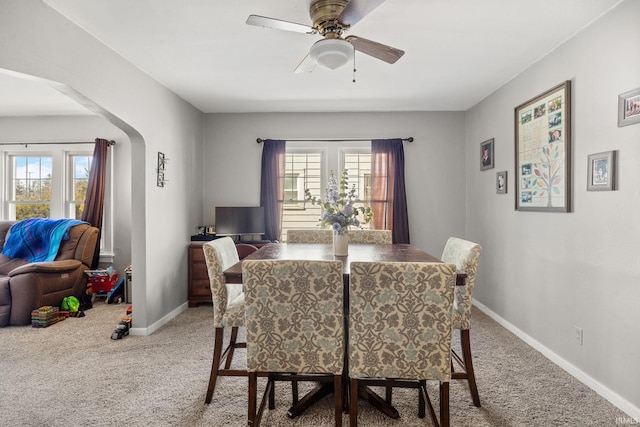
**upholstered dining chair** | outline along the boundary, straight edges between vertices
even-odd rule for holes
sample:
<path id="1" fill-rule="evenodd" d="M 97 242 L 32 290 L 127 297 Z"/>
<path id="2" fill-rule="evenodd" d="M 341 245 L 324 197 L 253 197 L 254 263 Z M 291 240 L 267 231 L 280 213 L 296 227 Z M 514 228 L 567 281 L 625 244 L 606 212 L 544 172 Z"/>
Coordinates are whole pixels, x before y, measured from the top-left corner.
<path id="1" fill-rule="evenodd" d="M 457 372 L 453 370 L 452 379 L 463 379 L 467 380 L 473 402 L 476 407 L 481 407 L 473 366 L 470 337 L 472 299 L 477 269 L 482 248 L 479 244 L 469 241 L 454 237 L 450 237 L 446 244 L 441 257 L 442 261 L 456 265 L 458 270 L 463 271 L 467 274 L 465 286 L 456 286 L 452 323 L 454 329 L 460 330 L 460 345 L 462 357 L 456 352 L 452 352 L 454 361 L 462 370 Z"/>
<path id="2" fill-rule="evenodd" d="M 223 237 L 202 244 L 209 277 L 213 303 L 215 336 L 212 366 L 205 402 L 210 403 L 214 393 L 218 376 L 230 376 L 247 375 L 246 370 L 231 369 L 235 348 L 244 348 L 247 343 L 237 341 L 238 328 L 244 326 L 245 316 L 245 305 L 242 284 L 226 284 L 223 274 L 224 270 L 238 262 L 239 258 L 235 243 L 230 237 Z M 231 328 L 229 343 L 223 353 L 223 346 L 224 328 Z M 224 368 L 221 363 L 225 363 Z"/>
<path id="3" fill-rule="evenodd" d="M 247 368 L 249 372 L 248 426 L 259 426 L 268 395 L 270 409 L 274 408 L 274 381 L 332 381 L 335 389 L 334 415 L 336 427 L 342 425 L 342 374 L 344 363 L 345 330 L 344 321 L 342 261 L 262 260 L 244 260 L 243 265 L 243 281 L 245 286 L 247 341 Z M 268 373 L 267 385 L 259 407 L 257 407 L 257 373 Z M 294 391 L 294 404 L 297 397 Z"/>
<path id="4" fill-rule="evenodd" d="M 392 230 L 381 230 L 359 229 L 349 229 L 349 242 L 356 244 L 362 243 L 375 244 L 392 244 Z"/>
<path id="5" fill-rule="evenodd" d="M 457 269 L 455 265 L 442 263 L 392 262 L 351 262 L 349 302 L 348 360 L 350 383 L 350 426 L 355 427 L 357 422 L 359 388 L 362 384 L 419 388 L 419 417 L 425 417 L 424 402 L 428 403 L 430 415 L 436 426 L 449 426 L 449 383 L 451 375 L 451 322 Z M 439 380 L 440 408 L 440 418 L 439 423 L 426 389 L 426 380 Z"/>
<path id="6" fill-rule="evenodd" d="M 325 244 L 333 242 L 333 231 L 328 229 L 309 229 L 293 230 L 287 230 L 287 243 L 321 243 Z"/>

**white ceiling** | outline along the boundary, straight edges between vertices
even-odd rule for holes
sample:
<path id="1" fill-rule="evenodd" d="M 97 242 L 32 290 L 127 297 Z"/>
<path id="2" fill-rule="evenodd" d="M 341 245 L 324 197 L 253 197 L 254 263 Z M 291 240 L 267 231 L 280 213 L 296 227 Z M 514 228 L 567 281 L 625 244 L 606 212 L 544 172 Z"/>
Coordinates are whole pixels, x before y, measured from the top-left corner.
<path id="1" fill-rule="evenodd" d="M 31 79 L 16 77 L 15 73 L 6 73 L 0 70 L 0 117 L 19 116 L 39 116 L 62 115 L 87 115 L 94 114 L 73 100 L 62 94 L 47 84 L 43 82 Z"/>
<path id="2" fill-rule="evenodd" d="M 387 0 L 353 27 L 346 35 L 356 35 L 404 50 L 405 54 L 396 64 L 390 65 L 360 53 L 356 54 L 356 83 L 350 65 L 331 71 L 319 67 L 311 74 L 294 74 L 293 71 L 319 36 L 249 26 L 244 23 L 250 13 L 311 25 L 307 0 L 249 0 L 237 1 L 205 0 L 42 0 L 127 59 L 146 73 L 203 112 L 366 111 L 465 111 L 560 45 L 622 0 Z M 5 92 L 13 84 L 0 74 L 0 115 L 20 115 L 27 109 L 29 87 Z M 50 103 L 36 102 L 41 113 L 45 110 L 58 111 Z M 22 102 L 11 107 L 10 99 Z"/>

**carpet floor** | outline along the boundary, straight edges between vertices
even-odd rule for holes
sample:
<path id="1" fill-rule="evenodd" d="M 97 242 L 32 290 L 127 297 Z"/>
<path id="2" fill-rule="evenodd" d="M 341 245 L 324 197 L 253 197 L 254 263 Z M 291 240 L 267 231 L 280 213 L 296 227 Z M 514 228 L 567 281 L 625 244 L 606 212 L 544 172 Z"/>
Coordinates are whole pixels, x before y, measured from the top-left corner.
<path id="1" fill-rule="evenodd" d="M 246 426 L 247 379 L 242 377 L 221 377 L 211 405 L 204 404 L 211 364 L 214 332 L 212 326 L 212 306 L 190 308 L 150 336 L 129 336 L 119 340 L 111 340 L 111 333 L 125 311 L 125 305 L 107 305 L 99 302 L 81 318 L 70 318 L 47 328 L 17 327 L 0 328 L 0 426 Z M 450 386 L 451 426 L 545 426 L 614 426 L 628 416 L 474 307 L 471 336 L 477 379 L 482 408 L 473 407 L 466 383 L 454 380 Z M 333 426 L 332 399 L 327 397 L 294 420 L 287 418 L 286 411 L 290 402 L 290 387 L 278 382 L 276 389 L 276 410 L 265 411 L 262 426 Z M 399 420 L 390 420 L 361 400 L 359 407 L 359 423 L 363 426 L 431 426 L 429 418 L 417 419 L 417 390 L 394 389 L 394 404 L 401 414 Z M 431 400 L 438 405 L 437 383 L 429 384 Z M 343 425 L 348 426 L 348 415 L 344 414 Z M 264 387 L 264 379 L 259 379 L 259 389 Z"/>

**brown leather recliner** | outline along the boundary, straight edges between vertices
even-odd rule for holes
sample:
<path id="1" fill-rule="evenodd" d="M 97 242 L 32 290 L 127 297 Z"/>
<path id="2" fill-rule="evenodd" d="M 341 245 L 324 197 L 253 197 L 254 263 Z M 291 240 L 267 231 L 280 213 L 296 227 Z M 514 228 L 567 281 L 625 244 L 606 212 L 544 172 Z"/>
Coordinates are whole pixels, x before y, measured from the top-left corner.
<path id="1" fill-rule="evenodd" d="M 31 311 L 45 305 L 59 306 L 64 297 L 74 295 L 81 301 L 85 295 L 87 281 L 83 271 L 89 269 L 98 240 L 99 230 L 87 224 L 81 224 L 73 227 L 69 230 L 69 239 L 62 241 L 55 260 L 51 262 L 40 262 L 30 263 L 25 260 L 7 257 L 0 253 L 0 326 L 13 325 L 27 325 L 31 323 Z M 5 241 L 10 228 L 16 221 L 0 221 L 0 248 L 4 247 Z"/>

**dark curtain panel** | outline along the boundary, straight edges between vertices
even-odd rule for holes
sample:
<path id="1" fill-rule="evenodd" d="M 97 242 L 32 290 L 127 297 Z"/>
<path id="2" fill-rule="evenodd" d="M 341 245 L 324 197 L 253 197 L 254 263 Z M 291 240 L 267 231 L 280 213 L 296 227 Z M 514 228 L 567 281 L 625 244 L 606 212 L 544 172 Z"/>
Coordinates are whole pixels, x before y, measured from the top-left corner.
<path id="1" fill-rule="evenodd" d="M 284 191 L 285 154 L 286 144 L 284 140 L 267 140 L 263 141 L 263 147 L 261 167 L 261 190 L 260 203 L 265 209 L 266 234 L 264 239 L 271 240 L 281 240 Z"/>
<path id="2" fill-rule="evenodd" d="M 109 141 L 105 139 L 96 138 L 91 169 L 89 175 L 88 185 L 85 199 L 83 212 L 81 220 L 85 221 L 93 226 L 97 227 L 100 231 L 98 242 L 91 267 L 93 269 L 97 268 L 99 259 L 100 247 L 101 228 L 103 219 L 106 165 L 108 152 Z"/>
<path id="3" fill-rule="evenodd" d="M 404 152 L 402 139 L 390 139 L 386 140 L 372 140 L 372 209 L 374 214 L 373 223 L 375 229 L 392 229 L 393 243 L 409 243 L 409 228 L 405 186 L 404 159 Z"/>

